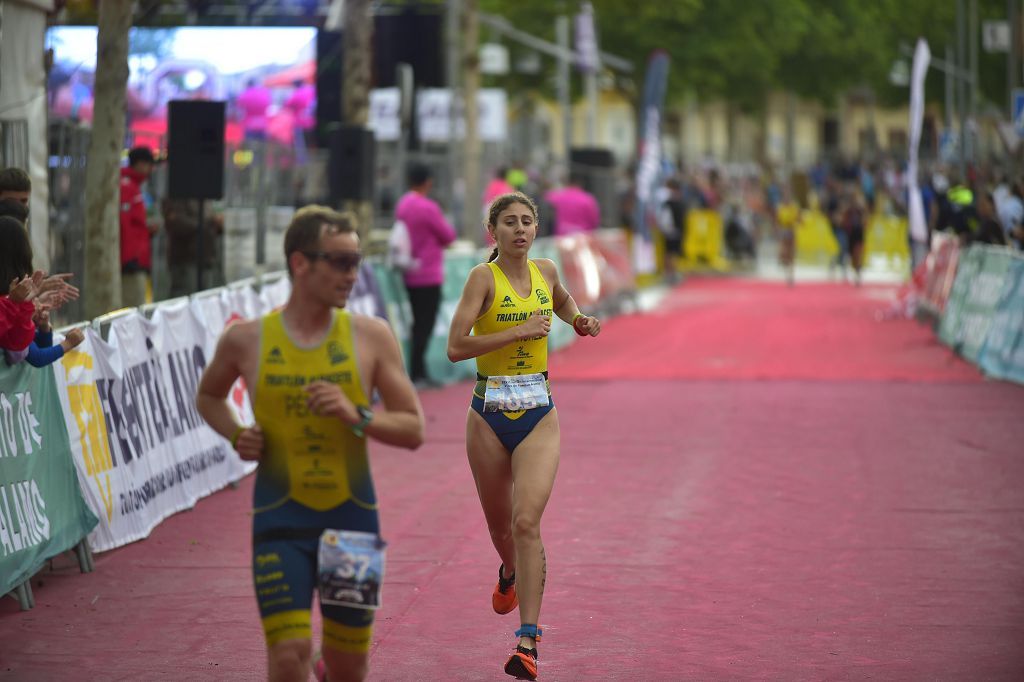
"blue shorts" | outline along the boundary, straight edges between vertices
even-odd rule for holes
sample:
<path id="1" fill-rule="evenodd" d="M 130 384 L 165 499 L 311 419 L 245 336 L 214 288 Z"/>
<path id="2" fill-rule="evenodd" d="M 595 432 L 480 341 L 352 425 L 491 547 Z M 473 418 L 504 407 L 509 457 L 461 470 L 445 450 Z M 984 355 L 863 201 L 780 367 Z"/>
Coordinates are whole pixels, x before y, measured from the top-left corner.
<path id="1" fill-rule="evenodd" d="M 534 428 L 554 407 L 553 400 L 549 394 L 549 405 L 521 411 L 507 413 L 503 412 L 484 412 L 483 381 L 478 381 L 471 404 L 472 409 L 479 414 L 490 427 L 507 450 L 511 454 L 522 441 L 531 433 Z"/>
<path id="2" fill-rule="evenodd" d="M 324 528 L 331 527 L 379 533 L 378 511 L 364 509 L 349 501 L 325 514 L 331 517 L 323 528 L 263 528 L 254 533 L 252 559 L 254 585 L 265 636 L 268 646 L 289 639 L 311 639 L 311 610 L 313 595 L 318 589 L 318 558 L 319 538 Z M 323 620 L 323 639 L 325 646 L 348 653 L 366 653 L 370 648 L 375 611 L 320 603 Z"/>

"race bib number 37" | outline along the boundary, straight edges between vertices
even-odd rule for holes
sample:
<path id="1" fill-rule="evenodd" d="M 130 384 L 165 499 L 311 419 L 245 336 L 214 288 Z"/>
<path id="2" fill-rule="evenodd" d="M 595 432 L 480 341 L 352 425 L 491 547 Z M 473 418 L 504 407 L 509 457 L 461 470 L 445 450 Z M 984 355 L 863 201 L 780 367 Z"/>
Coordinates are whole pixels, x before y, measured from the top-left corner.
<path id="1" fill-rule="evenodd" d="M 318 564 L 320 599 L 322 603 L 334 604 L 352 608 L 377 609 L 381 604 L 381 589 L 383 581 L 385 564 L 385 543 L 378 534 L 364 532 L 326 529 L 321 536 L 318 554 Z"/>
<path id="2" fill-rule="evenodd" d="M 484 412 L 513 412 L 547 406 L 549 402 L 546 379 L 542 373 L 505 376 L 491 376 L 486 379 L 484 405 Z"/>

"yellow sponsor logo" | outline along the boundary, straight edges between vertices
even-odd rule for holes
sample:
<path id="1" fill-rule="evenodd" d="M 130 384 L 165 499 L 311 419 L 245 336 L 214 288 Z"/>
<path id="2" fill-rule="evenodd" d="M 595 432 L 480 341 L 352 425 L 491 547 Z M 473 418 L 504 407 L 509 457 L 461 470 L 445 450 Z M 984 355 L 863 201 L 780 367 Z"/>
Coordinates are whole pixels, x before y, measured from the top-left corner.
<path id="1" fill-rule="evenodd" d="M 281 563 L 280 556 L 276 553 L 269 553 L 265 554 L 258 554 L 256 557 L 256 563 L 259 568 L 262 568 L 268 565 Z"/>
<path id="2" fill-rule="evenodd" d="M 112 521 L 113 501 L 109 471 L 114 467 L 98 391 L 93 383 L 73 383 L 75 377 L 84 371 L 92 371 L 94 361 L 91 355 L 75 349 L 63 357 L 63 362 L 70 410 L 75 420 L 78 430 L 82 455 L 87 475 L 93 479 L 105 509 L 108 522 Z"/>

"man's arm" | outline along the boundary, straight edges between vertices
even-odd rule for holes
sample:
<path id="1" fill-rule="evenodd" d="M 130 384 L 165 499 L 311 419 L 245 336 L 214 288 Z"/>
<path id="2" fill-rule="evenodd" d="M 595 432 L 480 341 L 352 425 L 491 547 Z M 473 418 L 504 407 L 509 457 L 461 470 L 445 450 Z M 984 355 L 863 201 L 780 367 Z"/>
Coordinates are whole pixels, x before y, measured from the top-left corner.
<path id="1" fill-rule="evenodd" d="M 384 409 L 374 411 L 370 422 L 361 428 L 364 434 L 387 444 L 414 449 L 423 443 L 423 417 L 418 398 L 406 374 L 398 345 L 385 321 L 369 317 L 353 316 L 356 333 L 365 340 L 366 357 L 370 359 L 370 381 L 367 388 L 371 394 L 376 390 L 382 399 Z M 345 394 L 338 384 L 320 380 L 305 386 L 308 409 L 315 415 L 336 418 L 351 428 L 363 423 L 363 419 L 355 404 Z"/>
<path id="2" fill-rule="evenodd" d="M 246 460 L 257 460 L 262 453 L 263 441 L 259 426 L 249 427 L 239 424 L 234 411 L 226 401 L 233 384 L 242 374 L 240 360 L 245 355 L 247 348 L 252 348 L 252 330 L 258 321 L 236 323 L 226 329 L 218 343 L 214 356 L 201 377 L 196 398 L 196 405 L 200 414 L 217 433 L 231 441 L 241 457 Z"/>
<path id="3" fill-rule="evenodd" d="M 411 449 L 417 449 L 424 441 L 424 418 L 418 396 L 406 372 L 398 343 L 386 321 L 369 317 L 366 321 L 367 332 L 377 353 L 370 390 L 377 389 L 384 409 L 374 411 L 373 419 L 365 428 L 366 435 L 388 444 Z"/>

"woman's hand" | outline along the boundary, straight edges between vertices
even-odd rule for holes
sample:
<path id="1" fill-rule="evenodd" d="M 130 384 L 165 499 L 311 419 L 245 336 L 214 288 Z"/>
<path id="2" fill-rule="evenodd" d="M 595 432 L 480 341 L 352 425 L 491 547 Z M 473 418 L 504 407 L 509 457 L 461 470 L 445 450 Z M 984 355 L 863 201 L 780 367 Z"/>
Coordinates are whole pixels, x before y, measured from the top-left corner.
<path id="1" fill-rule="evenodd" d="M 20 278 L 14 278 L 9 285 L 8 292 L 9 299 L 13 302 L 19 303 L 33 300 L 37 294 L 37 285 L 35 279 L 31 276 L 27 276 Z"/>
<path id="2" fill-rule="evenodd" d="M 551 316 L 541 314 L 540 311 L 534 310 L 526 321 L 519 325 L 518 330 L 519 339 L 522 340 L 547 337 L 550 332 L 551 326 Z"/>
<path id="3" fill-rule="evenodd" d="M 600 333 L 601 328 L 601 324 L 598 318 L 591 316 L 581 316 L 575 320 L 573 325 L 580 335 L 587 335 L 595 337 Z"/>

